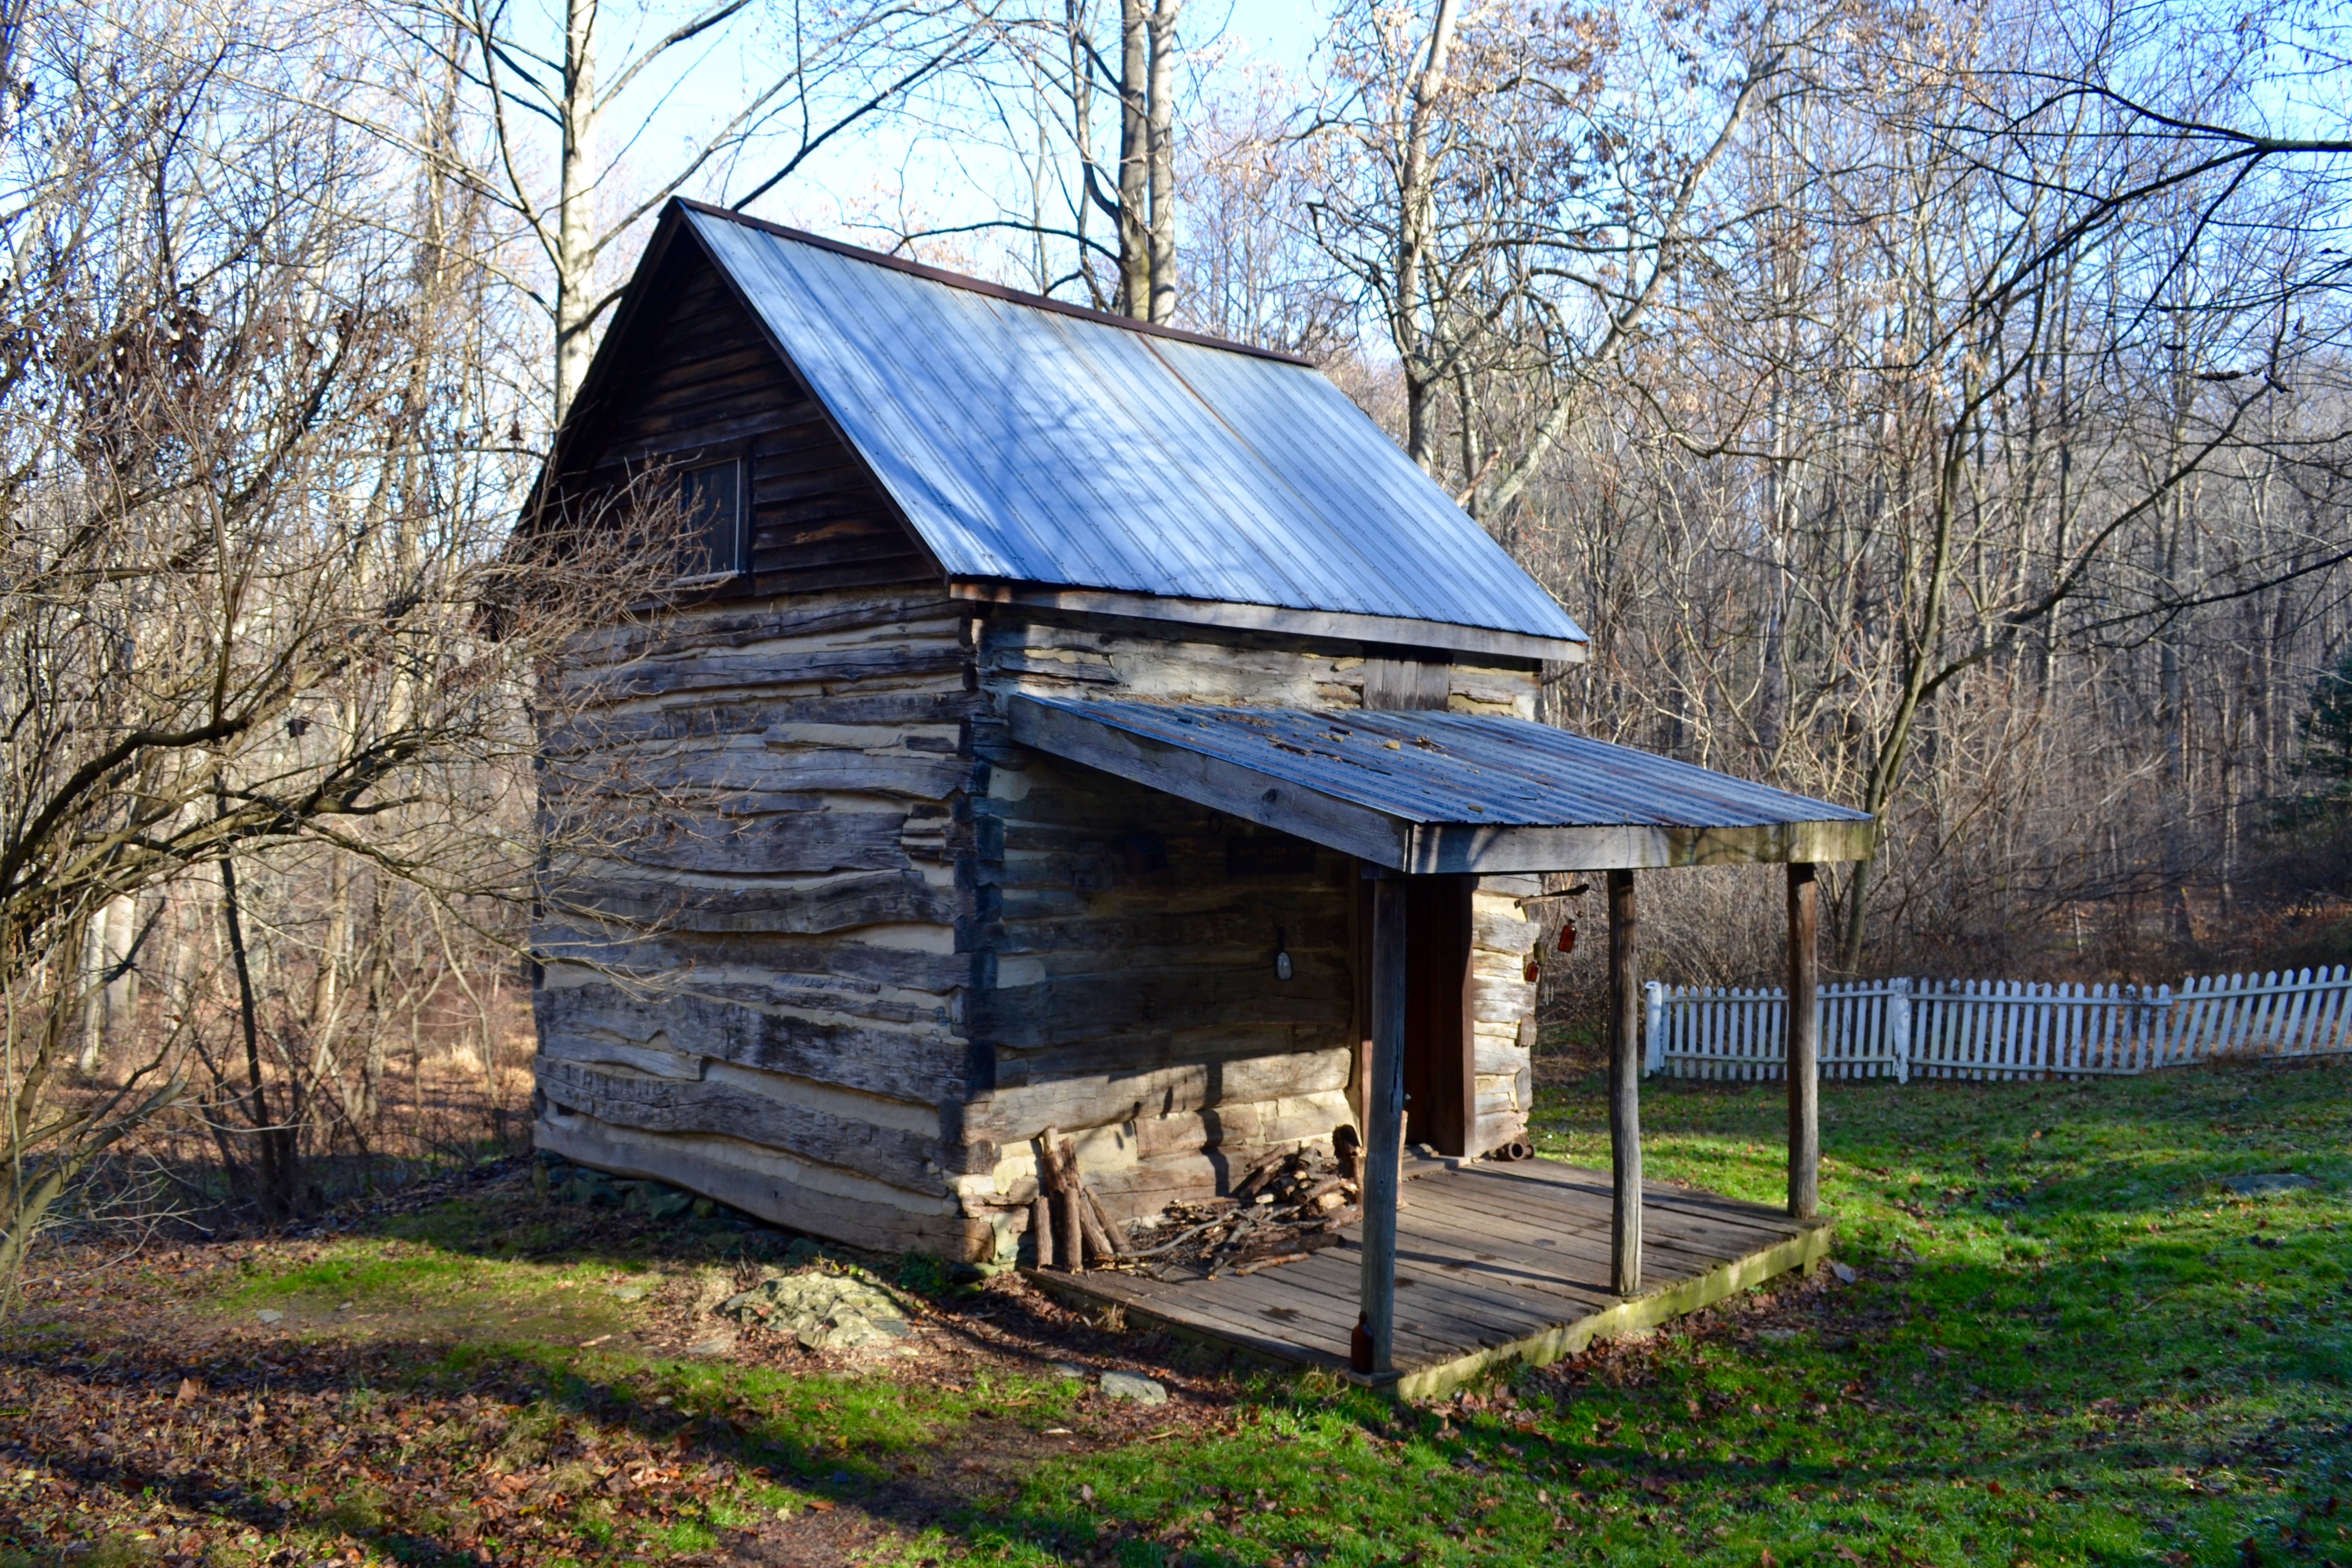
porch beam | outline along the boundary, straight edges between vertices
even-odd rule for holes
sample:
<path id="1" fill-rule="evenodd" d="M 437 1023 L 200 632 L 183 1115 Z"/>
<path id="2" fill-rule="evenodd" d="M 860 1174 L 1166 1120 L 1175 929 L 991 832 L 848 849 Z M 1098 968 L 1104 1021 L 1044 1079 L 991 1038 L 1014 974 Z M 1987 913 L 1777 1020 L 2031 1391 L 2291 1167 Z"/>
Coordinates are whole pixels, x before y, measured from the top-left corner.
<path id="1" fill-rule="evenodd" d="M 1642 999 L 1636 948 L 1636 925 L 1633 871 L 1613 868 L 1605 874 L 1610 931 L 1610 1125 L 1612 1158 L 1612 1291 L 1622 1298 L 1640 1292 L 1643 1269 L 1642 1202 L 1643 1165 L 1639 1127 L 1638 1093 L 1643 1063 L 1639 1031 Z"/>
<path id="2" fill-rule="evenodd" d="M 1809 863 L 1790 863 L 1787 868 L 1788 970 L 1786 1017 L 1786 1078 L 1788 1095 L 1788 1209 L 1792 1218 L 1811 1220 L 1819 1212 L 1819 1107 L 1818 885 L 1816 867 Z"/>
<path id="3" fill-rule="evenodd" d="M 1407 977 L 1406 882 L 1388 874 L 1374 879 L 1370 985 L 1370 1065 L 1366 1098 L 1359 1323 L 1350 1352 L 1354 1369 L 1379 1381 L 1394 1380 L 1394 1319 L 1397 1216 L 1403 1128 L 1403 1067 Z"/>

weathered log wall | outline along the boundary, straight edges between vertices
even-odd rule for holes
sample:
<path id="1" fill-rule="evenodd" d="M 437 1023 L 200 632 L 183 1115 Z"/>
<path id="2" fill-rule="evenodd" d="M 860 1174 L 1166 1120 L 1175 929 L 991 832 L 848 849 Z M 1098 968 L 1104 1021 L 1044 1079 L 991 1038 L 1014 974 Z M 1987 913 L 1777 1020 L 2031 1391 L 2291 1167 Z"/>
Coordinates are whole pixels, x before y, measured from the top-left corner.
<path id="1" fill-rule="evenodd" d="M 1532 1102 L 1532 1055 L 1536 986 L 1526 979 L 1526 967 L 1541 932 L 1526 917 L 1520 901 L 1540 893 L 1540 879 L 1529 877 L 1482 878 L 1472 900 L 1472 958 L 1468 989 L 1474 1034 L 1475 1112 L 1470 1146 L 1474 1152 L 1496 1149 L 1526 1136 Z"/>
<path id="2" fill-rule="evenodd" d="M 749 571 L 707 603 L 583 637 L 545 736 L 547 809 L 564 850 L 549 869 L 538 929 L 541 1143 L 593 1165 L 673 1181 L 790 1226 L 871 1246 L 1005 1257 L 1035 1187 L 1031 1137 L 1048 1125 L 1074 1136 L 1087 1184 L 1121 1216 L 1210 1191 L 1272 1148 L 1325 1137 L 1348 1120 L 1360 1040 L 1353 861 L 1011 744 L 998 715 L 1011 691 L 1341 709 L 1408 706 L 1532 716 L 1538 679 L 1532 665 L 1458 666 L 1388 649 L 955 603 L 891 504 L 706 259 L 681 247 L 631 326 L 605 405 L 574 411 L 559 493 L 580 500 L 659 465 L 740 458 L 751 515 Z M 1526 927 L 1508 885 L 1480 892 L 1473 993 L 1481 1146 L 1523 1131 L 1528 1105 Z"/>
<path id="3" fill-rule="evenodd" d="M 568 687 L 581 703 L 549 737 L 551 795 L 585 836 L 551 879 L 540 1008 L 544 1141 L 580 1158 L 677 1179 L 794 1226 L 863 1242 L 989 1256 L 1013 1245 L 1035 1184 L 1032 1137 L 1049 1125 L 1074 1136 L 1088 1184 L 1121 1216 L 1212 1192 L 1271 1149 L 1328 1135 L 1347 1121 L 1359 1047 L 1355 865 L 1345 858 L 1010 743 L 993 710 L 997 692 L 1086 685 L 1124 695 L 1348 706 L 1361 693 L 1364 659 L 1286 647 L 987 618 L 928 593 L 879 589 L 707 606 L 584 641 Z M 1528 1106 L 1527 924 L 1511 879 L 1495 879 L 1477 894 L 1472 991 L 1480 1149 L 1523 1134 Z M 1522 671 L 1464 670 L 1449 677 L 1451 703 L 1514 710 L 1533 689 Z"/>
<path id="4" fill-rule="evenodd" d="M 976 723 L 976 754 L 986 772 L 972 794 L 977 889 L 975 988 L 968 1019 L 975 1055 L 991 1062 L 990 1080 L 964 1111 L 967 1134 L 999 1146 L 998 1164 L 966 1183 L 974 1204 L 1020 1205 L 1034 1188 L 1034 1136 L 1049 1125 L 1074 1136 L 1084 1177 L 1116 1216 L 1156 1210 L 1172 1198 L 1209 1194 L 1272 1147 L 1328 1136 L 1346 1121 L 1354 1002 L 1351 933 L 1354 862 L 1117 779 L 1013 746 L 998 726 Z M 1277 974 L 1277 952 L 1290 954 L 1290 978 Z"/>
<path id="5" fill-rule="evenodd" d="M 869 1244 L 986 1256 L 997 1244 L 986 1218 L 969 1215 L 951 1184 L 969 1160 L 959 1111 L 973 1068 L 961 1016 L 971 962 L 959 948 L 958 862 L 970 842 L 958 805 L 970 776 L 962 613 L 936 593 L 856 590 L 681 611 L 653 626 L 583 640 L 565 721 L 547 736 L 551 802 L 572 826 L 568 853 L 549 877 L 538 1005 L 542 1142 L 576 1158 L 675 1179 L 794 1226 Z"/>
<path id="6" fill-rule="evenodd" d="M 966 1112 L 1005 1152 L 980 1201 L 1019 1201 L 1034 1189 L 1034 1153 L 1026 1140 L 1048 1124 L 1076 1134 L 1086 1176 L 1121 1214 L 1211 1192 L 1274 1147 L 1320 1138 L 1349 1121 L 1362 1048 L 1354 861 L 1139 786 L 1009 746 L 983 723 L 972 805 L 992 988 L 971 1010 L 975 1048 L 993 1055 L 997 1084 Z M 1369 681 L 1395 680 L 1391 660 L 1270 637 L 999 612 L 974 637 L 979 681 L 992 696 L 1012 693 L 1339 709 L 1361 706 Z M 1495 1148 L 1524 1134 L 1529 1104 L 1532 990 L 1522 973 L 1536 934 L 1517 902 L 1538 889 L 1528 879 L 1490 879 L 1477 896 L 1471 1001 L 1476 1033 L 1476 1149 Z M 1409 674 L 1428 706 L 1531 717 L 1538 679 L 1533 668 L 1434 665 Z M 1291 953 L 1292 978 L 1276 977 L 1276 941 Z"/>

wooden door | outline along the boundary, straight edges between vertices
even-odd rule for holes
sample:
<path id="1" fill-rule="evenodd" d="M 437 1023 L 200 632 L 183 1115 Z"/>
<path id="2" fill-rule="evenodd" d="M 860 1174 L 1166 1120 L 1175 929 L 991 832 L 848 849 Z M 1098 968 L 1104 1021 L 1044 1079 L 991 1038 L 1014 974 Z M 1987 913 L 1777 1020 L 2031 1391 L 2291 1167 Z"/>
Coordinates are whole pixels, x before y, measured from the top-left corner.
<path id="1" fill-rule="evenodd" d="M 1468 1154 L 1475 1113 L 1475 1035 L 1468 1011 L 1468 983 L 1472 942 L 1472 878 L 1465 876 L 1417 876 L 1407 879 L 1407 938 L 1408 965 L 1404 1061 L 1407 1141 L 1429 1144 L 1444 1155 Z"/>

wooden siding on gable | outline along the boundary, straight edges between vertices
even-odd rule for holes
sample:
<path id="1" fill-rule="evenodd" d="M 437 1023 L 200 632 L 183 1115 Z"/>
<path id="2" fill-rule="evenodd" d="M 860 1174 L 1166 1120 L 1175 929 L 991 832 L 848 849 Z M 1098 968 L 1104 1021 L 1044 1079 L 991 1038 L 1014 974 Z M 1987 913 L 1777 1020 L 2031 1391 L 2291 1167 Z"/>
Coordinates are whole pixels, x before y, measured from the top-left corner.
<path id="1" fill-rule="evenodd" d="M 583 428 L 568 445 L 572 486 L 613 486 L 650 465 L 739 458 L 748 482 L 750 574 L 719 595 L 760 596 L 940 581 L 938 573 L 857 456 L 718 271 L 692 243 L 680 243 L 666 259 L 655 296 L 665 303 L 628 321 L 607 398 L 627 400 L 608 411 L 586 410 Z"/>

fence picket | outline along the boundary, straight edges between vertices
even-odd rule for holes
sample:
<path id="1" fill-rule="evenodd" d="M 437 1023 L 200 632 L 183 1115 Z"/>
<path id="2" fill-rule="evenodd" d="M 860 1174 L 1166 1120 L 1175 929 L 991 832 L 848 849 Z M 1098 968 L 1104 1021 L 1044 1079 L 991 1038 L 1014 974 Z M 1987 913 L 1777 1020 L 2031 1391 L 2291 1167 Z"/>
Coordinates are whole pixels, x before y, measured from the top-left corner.
<path id="1" fill-rule="evenodd" d="M 1822 1077 L 2009 1080 L 2137 1073 L 2233 1056 L 2297 1057 L 2352 1051 L 2352 968 L 2342 964 L 2314 969 L 2185 977 L 2179 985 L 1911 979 L 1833 983 L 1821 988 Z M 1783 988 L 1711 988 L 1652 983 L 1644 987 L 1645 1066 L 1650 1072 L 1734 1081 L 1777 1079 L 1785 1073 L 1787 997 Z"/>

